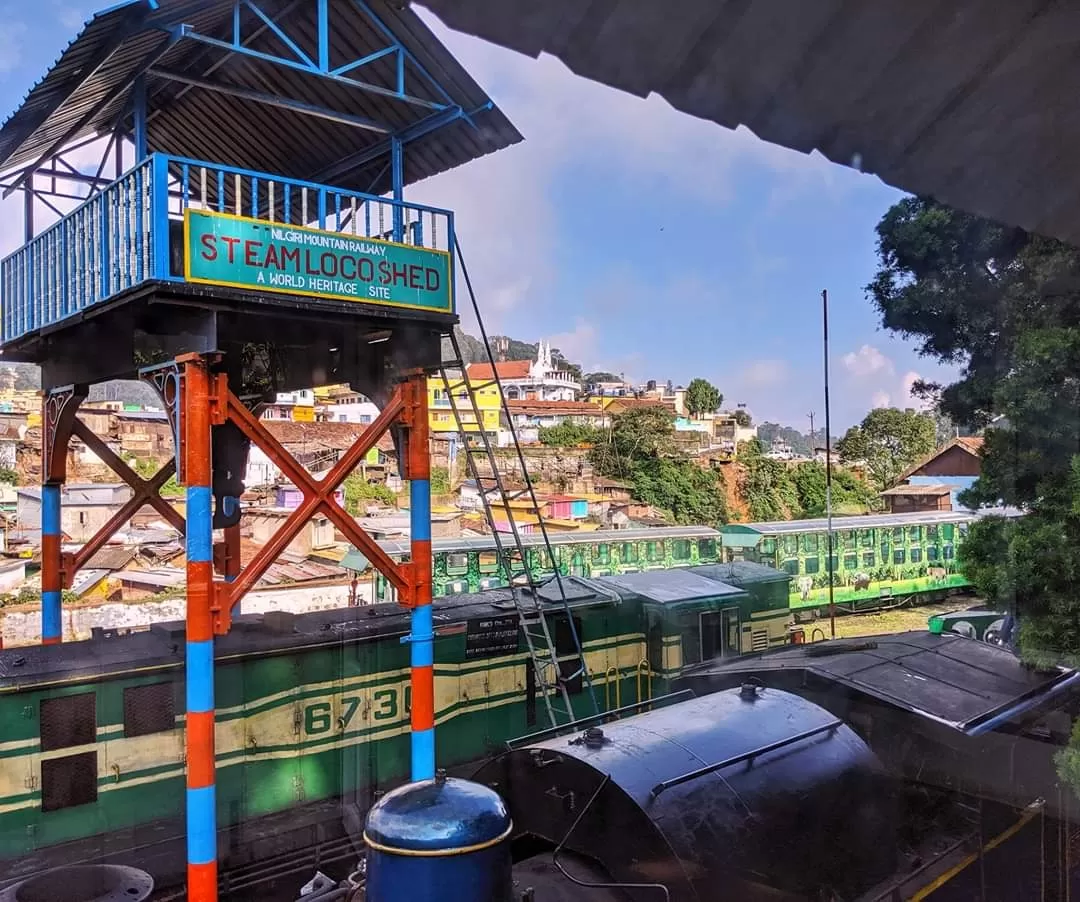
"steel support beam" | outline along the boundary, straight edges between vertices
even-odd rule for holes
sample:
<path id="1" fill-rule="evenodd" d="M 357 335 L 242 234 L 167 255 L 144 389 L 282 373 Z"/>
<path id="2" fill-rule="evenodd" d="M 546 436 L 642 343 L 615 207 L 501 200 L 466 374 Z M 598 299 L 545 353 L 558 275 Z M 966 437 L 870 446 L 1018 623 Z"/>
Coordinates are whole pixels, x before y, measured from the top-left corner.
<path id="1" fill-rule="evenodd" d="M 170 70 L 155 68 L 150 70 L 150 75 L 206 90 L 322 119 L 382 134 L 388 134 L 390 129 L 371 120 L 312 105 L 293 99 L 256 91 L 239 86 L 220 83 Z"/>
<path id="2" fill-rule="evenodd" d="M 315 75 L 355 89 L 396 100 L 415 106 L 432 110 L 446 109 L 447 104 L 438 103 L 358 80 L 335 74 L 329 71 L 324 72 L 300 62 L 252 50 L 242 45 L 238 45 L 196 32 L 185 26 L 180 30 L 183 37 L 232 53 L 238 54 L 275 65 Z"/>

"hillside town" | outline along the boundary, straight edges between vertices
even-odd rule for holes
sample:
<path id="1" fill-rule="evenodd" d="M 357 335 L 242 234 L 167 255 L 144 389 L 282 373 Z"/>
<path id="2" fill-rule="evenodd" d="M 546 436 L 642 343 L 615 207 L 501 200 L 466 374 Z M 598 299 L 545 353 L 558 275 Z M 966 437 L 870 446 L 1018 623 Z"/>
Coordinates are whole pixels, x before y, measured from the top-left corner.
<path id="1" fill-rule="evenodd" d="M 638 386 L 607 373 L 583 375 L 541 339 L 530 359 L 505 359 L 506 343 L 496 340 L 497 363 L 476 363 L 427 381 L 433 488 L 432 533 L 434 539 L 468 538 L 489 532 L 481 490 L 487 491 L 495 530 L 533 535 L 542 523 L 549 535 L 616 529 L 650 529 L 674 524 L 779 519 L 825 513 L 812 499 L 784 505 L 761 501 L 754 486 L 762 466 L 774 473 L 824 475 L 825 448 L 799 453 L 781 433 L 765 443 L 744 407 L 703 409 L 690 388 L 651 380 Z M 69 482 L 62 488 L 63 551 L 78 567 L 65 594 L 65 639 L 87 638 L 96 630 L 129 629 L 183 616 L 184 594 L 183 492 L 173 476 L 161 484 L 160 495 L 179 515 L 174 524 L 149 504 L 115 522 L 132 505 L 133 488 L 77 436 L 68 448 Z M 33 389 L 17 388 L 13 370 L 0 373 L 0 638 L 6 646 L 39 641 L 41 513 L 41 394 Z M 325 515 L 318 514 L 287 547 L 244 602 L 244 612 L 317 610 L 373 601 L 374 572 Z M 273 438 L 316 478 L 330 470 L 380 412 L 372 401 L 343 384 L 278 394 L 258 409 L 260 420 Z M 954 438 L 874 492 L 865 462 L 834 456 L 840 481 L 834 495 L 839 513 L 951 510 L 958 506 L 957 494 L 978 476 L 980 438 Z M 635 489 L 633 477 L 598 465 L 598 448 L 618 425 L 644 419 L 652 412 L 669 432 L 671 459 L 700 471 L 716 490 L 716 505 L 679 508 Z M 78 417 L 137 480 L 148 480 L 173 461 L 174 428 L 163 407 L 115 400 L 84 401 Z M 408 501 L 393 440 L 383 435 L 347 480 L 336 498 L 376 541 L 408 541 Z M 300 504 L 304 496 L 265 452 L 251 444 L 241 502 L 241 560 L 246 565 Z M 485 433 L 506 485 L 519 490 L 509 504 L 513 524 L 489 483 L 484 459 L 470 472 L 463 443 Z M 525 485 L 514 438 L 524 455 L 536 502 L 519 491 Z M 109 522 L 118 527 L 110 537 L 97 535 Z"/>

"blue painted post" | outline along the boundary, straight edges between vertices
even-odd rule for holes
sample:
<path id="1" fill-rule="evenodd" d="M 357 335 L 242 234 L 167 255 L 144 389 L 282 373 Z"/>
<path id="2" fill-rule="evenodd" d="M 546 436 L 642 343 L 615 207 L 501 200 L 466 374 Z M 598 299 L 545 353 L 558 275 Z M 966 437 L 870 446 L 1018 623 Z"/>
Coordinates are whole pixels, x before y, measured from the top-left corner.
<path id="1" fill-rule="evenodd" d="M 141 75 L 135 79 L 133 90 L 133 105 L 135 162 L 137 164 L 143 161 L 148 155 L 147 132 L 147 101 L 145 76 Z"/>
<path id="2" fill-rule="evenodd" d="M 395 242 L 402 242 L 404 237 L 403 226 L 403 210 L 401 206 L 403 199 L 404 168 L 403 153 L 403 143 L 400 138 L 391 137 L 391 169 L 393 198 L 395 202 L 393 209 L 393 238 Z"/>
<path id="3" fill-rule="evenodd" d="M 168 157 L 156 152 L 152 158 L 151 181 L 151 223 L 150 232 L 152 243 L 152 277 L 159 279 L 168 279 L 171 274 L 169 239 L 168 204 Z"/>
<path id="4" fill-rule="evenodd" d="M 62 593 L 61 560 L 61 484 L 44 483 L 41 490 L 42 566 L 41 574 L 42 586 L 42 644 L 56 644 L 62 641 L 61 599 Z M 60 452 L 66 453 L 66 448 Z"/>
<path id="5" fill-rule="evenodd" d="M 329 71 L 329 15 L 328 0 L 318 0 L 318 35 L 319 69 L 324 73 Z"/>

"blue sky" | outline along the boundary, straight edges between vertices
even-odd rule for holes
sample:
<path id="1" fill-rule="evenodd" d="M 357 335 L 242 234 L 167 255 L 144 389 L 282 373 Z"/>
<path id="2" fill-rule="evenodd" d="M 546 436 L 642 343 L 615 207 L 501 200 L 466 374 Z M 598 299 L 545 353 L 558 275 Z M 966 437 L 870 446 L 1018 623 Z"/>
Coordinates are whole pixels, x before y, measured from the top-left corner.
<path id="1" fill-rule="evenodd" d="M 829 290 L 834 433 L 857 421 L 875 404 L 911 405 L 906 389 L 915 376 L 940 377 L 944 371 L 883 331 L 862 290 L 875 270 L 875 225 L 886 209 L 903 195 L 872 177 L 760 141 L 744 129 L 734 132 L 678 113 L 657 97 L 642 100 L 578 78 L 552 57 L 529 58 L 450 31 L 425 11 L 420 12 L 525 135 L 524 143 L 415 187 L 412 198 L 455 209 L 460 237 L 488 329 L 525 340 L 548 339 L 588 369 L 609 369 L 634 379 L 685 382 L 699 375 L 717 384 L 729 402 L 746 402 L 758 421 L 773 419 L 805 429 L 809 409 L 823 419 L 820 291 Z M 99 3 L 45 0 L 30 4 L 0 0 L 0 116 L 13 110 Z M 7 253 L 21 230 L 19 205 L 8 202 L 0 212 L 0 250 Z"/>

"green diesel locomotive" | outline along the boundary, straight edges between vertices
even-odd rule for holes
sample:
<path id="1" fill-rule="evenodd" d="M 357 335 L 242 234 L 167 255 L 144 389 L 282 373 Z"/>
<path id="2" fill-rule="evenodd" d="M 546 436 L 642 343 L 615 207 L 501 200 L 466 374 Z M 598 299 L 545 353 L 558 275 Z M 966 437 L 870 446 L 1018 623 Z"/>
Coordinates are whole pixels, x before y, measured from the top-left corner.
<path id="1" fill-rule="evenodd" d="M 69 862 L 119 849 L 130 863 L 155 845 L 182 837 L 184 802 L 184 624 L 173 623 L 122 636 L 99 633 L 89 641 L 0 651 L 0 873 L 19 874 L 61 860 Z M 224 863 L 250 860 L 268 833 L 258 825 L 285 813 L 289 830 L 272 832 L 274 855 L 285 854 L 288 835 L 342 818 L 345 805 L 365 810 L 376 790 L 407 778 L 409 757 L 409 684 L 408 613 L 394 604 L 302 614 L 242 615 L 216 644 L 217 811 Z M 576 715 L 585 716 L 642 702 L 666 693 L 684 665 L 788 642 L 787 577 L 763 566 L 716 564 L 702 572 L 672 570 L 563 580 L 593 691 L 579 675 L 568 684 Z M 511 592 L 499 588 L 476 595 L 447 596 L 434 602 L 437 760 L 446 767 L 482 759 L 509 739 L 548 728 Z M 547 617 L 566 677 L 581 670 L 558 589 L 550 582 L 536 591 L 553 612 Z M 159 856 L 145 865 L 164 881 L 179 878 L 184 856 Z M 312 846 L 312 833 L 302 833 L 294 848 Z"/>

